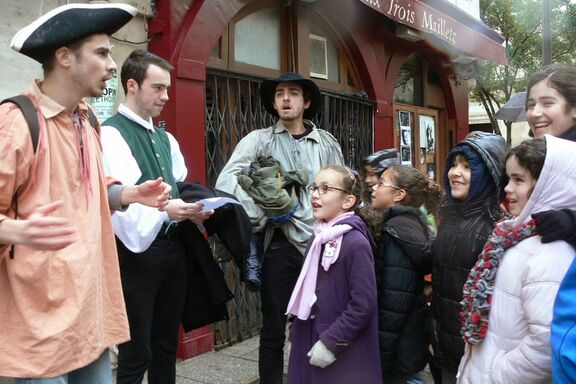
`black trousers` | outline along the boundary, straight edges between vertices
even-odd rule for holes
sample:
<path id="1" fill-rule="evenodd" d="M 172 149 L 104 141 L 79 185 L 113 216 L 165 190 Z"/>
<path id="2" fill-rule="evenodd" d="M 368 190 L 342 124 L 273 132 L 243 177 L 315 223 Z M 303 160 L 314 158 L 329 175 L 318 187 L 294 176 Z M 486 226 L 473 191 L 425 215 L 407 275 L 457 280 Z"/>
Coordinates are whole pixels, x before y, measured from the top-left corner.
<path id="1" fill-rule="evenodd" d="M 185 254 L 182 242 L 175 234 L 173 237 L 162 234 L 157 237 L 149 248 L 141 253 L 132 253 L 117 239 L 121 276 L 129 323 L 131 340 L 118 346 L 119 350 L 117 377 L 117 384 L 138 384 L 142 382 L 144 374 L 148 369 L 148 384 L 175 384 L 175 366 L 179 324 L 181 320 L 186 290 L 186 277 Z"/>
<path id="2" fill-rule="evenodd" d="M 260 334 L 259 359 L 259 366 L 260 384 L 282 384 L 286 322 L 287 318 L 285 314 L 290 297 L 300 272 L 304 259 L 302 254 L 284 238 L 277 241 L 276 236 L 264 255 L 262 266 L 261 307 L 263 318 L 262 328 Z"/>

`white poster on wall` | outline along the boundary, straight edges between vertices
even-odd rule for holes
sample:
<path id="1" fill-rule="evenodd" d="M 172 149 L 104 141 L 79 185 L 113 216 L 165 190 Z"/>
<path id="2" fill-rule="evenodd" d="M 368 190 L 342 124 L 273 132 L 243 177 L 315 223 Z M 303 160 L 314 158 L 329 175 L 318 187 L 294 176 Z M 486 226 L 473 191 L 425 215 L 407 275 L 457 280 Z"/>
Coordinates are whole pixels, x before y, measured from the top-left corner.
<path id="1" fill-rule="evenodd" d="M 402 128 L 406 128 L 410 129 L 411 125 L 410 124 L 410 112 L 406 111 L 398 111 L 399 115 L 398 116 L 399 126 Z"/>
<path id="2" fill-rule="evenodd" d="M 426 153 L 431 153 L 435 152 L 435 121 L 433 116 L 421 115 L 419 117 L 419 124 L 420 146 L 425 148 Z"/>
<path id="3" fill-rule="evenodd" d="M 103 93 L 100 97 L 91 98 L 90 103 L 94 110 L 96 115 L 101 123 L 105 120 L 112 116 L 115 112 L 114 107 L 115 107 L 117 88 L 118 82 L 117 75 L 115 71 L 112 78 L 107 81 L 106 86 Z"/>
<path id="4" fill-rule="evenodd" d="M 411 147 L 409 146 L 401 146 L 401 163 L 404 165 L 412 165 L 411 151 Z"/>

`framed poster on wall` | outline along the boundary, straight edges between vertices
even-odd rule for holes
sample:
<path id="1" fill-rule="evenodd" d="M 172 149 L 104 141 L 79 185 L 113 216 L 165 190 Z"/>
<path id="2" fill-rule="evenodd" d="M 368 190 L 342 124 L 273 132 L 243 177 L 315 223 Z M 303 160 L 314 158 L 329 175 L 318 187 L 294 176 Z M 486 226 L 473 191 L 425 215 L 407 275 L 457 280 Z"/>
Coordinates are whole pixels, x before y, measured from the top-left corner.
<path id="1" fill-rule="evenodd" d="M 404 165 L 412 165 L 411 151 L 411 147 L 409 146 L 401 146 L 401 163 Z"/>
<path id="2" fill-rule="evenodd" d="M 435 121 L 434 116 L 420 115 L 419 118 L 419 125 L 420 147 L 425 149 L 426 154 L 435 152 L 436 137 L 435 132 L 436 132 Z"/>
<path id="3" fill-rule="evenodd" d="M 411 146 L 411 129 L 408 127 L 402 127 L 401 130 L 401 145 L 406 146 Z"/>
<path id="4" fill-rule="evenodd" d="M 436 130 L 435 117 L 423 114 L 419 115 L 419 139 L 421 155 L 423 158 L 420 163 L 421 165 L 421 169 L 427 176 L 431 180 L 436 180 L 436 174 L 435 156 L 436 148 Z"/>
<path id="5" fill-rule="evenodd" d="M 410 119 L 410 112 L 408 111 L 404 111 L 400 110 L 398 113 L 398 121 L 401 128 L 406 128 L 410 129 L 411 128 Z"/>
<path id="6" fill-rule="evenodd" d="M 400 153 L 401 163 L 405 165 L 412 165 L 412 133 L 411 116 L 411 112 L 404 110 L 398 110 L 397 120 L 397 124 L 399 132 L 399 137 Z"/>

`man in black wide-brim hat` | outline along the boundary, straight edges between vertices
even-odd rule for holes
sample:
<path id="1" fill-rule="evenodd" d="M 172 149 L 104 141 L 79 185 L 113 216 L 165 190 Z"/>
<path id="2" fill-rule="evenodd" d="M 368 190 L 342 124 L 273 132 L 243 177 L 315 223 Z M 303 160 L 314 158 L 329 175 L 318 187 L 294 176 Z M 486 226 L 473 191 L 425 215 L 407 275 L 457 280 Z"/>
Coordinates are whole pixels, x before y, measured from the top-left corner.
<path id="1" fill-rule="evenodd" d="M 0 267 L 0 376 L 15 378 L 16 383 L 42 383 L 109 384 L 113 382 L 108 347 L 128 340 L 130 336 L 121 285 L 116 247 L 110 215 L 107 180 L 104 176 L 97 121 L 90 123 L 90 108 L 82 98 L 100 96 L 117 67 L 110 55 L 111 46 L 109 36 L 131 20 L 137 12 L 136 8 L 123 4 L 69 4 L 52 10 L 16 33 L 11 43 L 13 49 L 41 63 L 44 70 L 44 79 L 32 82 L 30 89 L 23 94 L 32 102 L 38 125 L 38 142 L 34 143 L 32 132 L 21 110 L 11 102 L 0 105 Z"/>
<path id="2" fill-rule="evenodd" d="M 263 323 L 260 335 L 259 366 L 261 384 L 282 383 L 283 359 L 287 305 L 301 268 L 307 243 L 312 233 L 313 220 L 309 188 L 321 167 L 330 164 L 343 164 L 343 158 L 339 144 L 331 134 L 318 128 L 309 120 L 315 116 L 321 105 L 321 95 L 316 83 L 296 73 L 284 73 L 277 78 L 263 81 L 260 87 L 260 100 L 265 110 L 279 119 L 273 126 L 251 132 L 239 142 L 228 162 L 218 177 L 216 187 L 234 195 L 240 200 L 251 219 L 254 233 L 264 234 L 261 292 Z M 279 162 L 284 171 L 305 171 L 308 175 L 308 185 L 298 191 L 298 202 L 291 211 L 281 217 L 268 217 L 264 211 L 237 182 L 237 176 L 261 156 L 270 156 Z"/>

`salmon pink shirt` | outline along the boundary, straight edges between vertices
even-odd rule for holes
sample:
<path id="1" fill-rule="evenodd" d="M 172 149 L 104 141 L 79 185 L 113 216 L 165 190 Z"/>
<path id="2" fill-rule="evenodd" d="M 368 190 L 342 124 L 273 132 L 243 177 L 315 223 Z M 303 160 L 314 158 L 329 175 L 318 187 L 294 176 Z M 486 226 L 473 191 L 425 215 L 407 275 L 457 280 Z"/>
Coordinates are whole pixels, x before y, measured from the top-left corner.
<path id="1" fill-rule="evenodd" d="M 129 340 L 129 332 L 121 286 L 118 260 L 107 197 L 107 182 L 103 171 L 100 145 L 97 131 L 90 127 L 87 117 L 87 105 L 82 101 L 76 109 L 81 125 L 73 124 L 72 114 L 47 96 L 43 95 L 35 81 L 28 94 L 39 108 L 41 113 L 39 143 L 36 155 L 34 154 L 27 124 L 18 108 L 9 103 L 0 105 L 0 221 L 8 217 L 13 218 L 12 199 L 18 189 L 18 213 L 20 218 L 26 218 L 37 206 L 61 199 L 65 206 L 54 214 L 70 219 L 78 229 L 78 241 L 59 251 L 34 250 L 23 245 L 16 245 L 14 258 L 8 257 L 9 246 L 0 244 L 0 376 L 17 377 L 54 377 L 88 365 L 99 357 L 109 347 Z"/>

